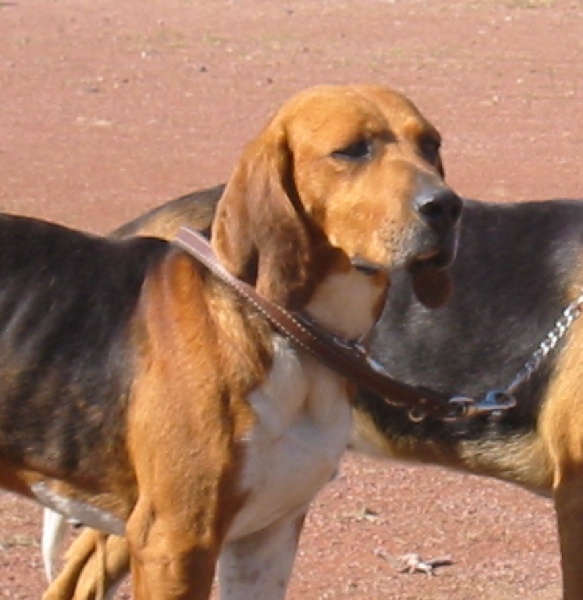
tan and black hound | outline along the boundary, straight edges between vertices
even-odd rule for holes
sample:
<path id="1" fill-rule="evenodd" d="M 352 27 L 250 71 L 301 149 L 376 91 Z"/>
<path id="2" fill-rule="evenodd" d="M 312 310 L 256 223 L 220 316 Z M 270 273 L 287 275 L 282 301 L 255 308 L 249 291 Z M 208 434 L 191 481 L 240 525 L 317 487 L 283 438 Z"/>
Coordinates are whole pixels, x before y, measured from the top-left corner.
<path id="1" fill-rule="evenodd" d="M 258 311 L 176 245 L 153 237 L 118 241 L 95 237 L 34 219 L 3 215 L 0 224 L 0 485 L 92 527 L 127 536 L 135 599 L 208 599 L 220 552 L 219 583 L 222 598 L 283 598 L 302 525 L 310 500 L 332 476 L 349 439 L 354 385 L 275 331 Z M 448 279 L 441 268 L 451 260 L 462 201 L 443 183 L 438 160 L 439 135 L 407 99 L 389 90 L 366 86 L 313 88 L 294 97 L 275 114 L 261 134 L 247 146 L 218 204 L 210 244 L 224 267 L 271 301 L 312 318 L 322 328 L 351 340 L 367 334 L 383 307 L 392 268 L 410 268 L 418 295 L 434 305 L 447 295 Z"/>

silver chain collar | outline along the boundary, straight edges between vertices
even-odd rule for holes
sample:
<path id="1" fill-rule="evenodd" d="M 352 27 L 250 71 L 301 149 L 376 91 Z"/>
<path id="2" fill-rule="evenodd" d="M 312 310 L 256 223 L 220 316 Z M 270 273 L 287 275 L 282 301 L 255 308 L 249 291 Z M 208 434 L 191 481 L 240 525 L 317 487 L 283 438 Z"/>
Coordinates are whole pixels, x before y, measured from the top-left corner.
<path id="1" fill-rule="evenodd" d="M 537 349 L 526 362 L 507 387 L 503 389 L 494 389 L 487 392 L 482 400 L 476 400 L 472 398 L 461 396 L 454 396 L 449 401 L 455 409 L 450 420 L 459 420 L 460 416 L 466 418 L 483 415 L 488 415 L 494 418 L 499 418 L 508 410 L 516 406 L 516 400 L 515 395 L 519 388 L 531 379 L 534 374 L 538 371 L 547 355 L 555 348 L 574 322 L 583 312 L 583 288 L 579 288 L 580 295 L 576 298 L 562 311 L 562 315 L 556 322 L 554 326 L 540 343 Z"/>
<path id="2" fill-rule="evenodd" d="M 530 380 L 532 376 L 540 367 L 546 357 L 557 345 L 577 318 L 583 313 L 583 290 L 581 290 L 581 294 L 568 305 L 563 311 L 562 316 L 558 319 L 553 328 L 544 339 L 528 361 L 524 365 L 506 389 L 506 393 L 514 394 L 519 387 Z"/>

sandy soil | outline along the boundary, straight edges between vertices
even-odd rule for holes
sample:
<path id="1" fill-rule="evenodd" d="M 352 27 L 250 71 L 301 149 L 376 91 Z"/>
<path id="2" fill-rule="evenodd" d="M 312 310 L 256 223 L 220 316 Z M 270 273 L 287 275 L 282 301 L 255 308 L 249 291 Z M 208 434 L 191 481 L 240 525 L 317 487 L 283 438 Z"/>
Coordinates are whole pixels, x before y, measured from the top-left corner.
<path id="1" fill-rule="evenodd" d="M 387 84 L 407 93 L 443 132 L 447 179 L 462 195 L 500 201 L 549 197 L 581 196 L 580 164 L 583 153 L 583 7 L 578 0 L 431 0 L 303 0 L 284 2 L 265 0 L 155 0 L 149 1 L 21 0 L 0 2 L 0 206 L 3 210 L 45 217 L 102 233 L 165 200 L 226 178 L 243 144 L 258 131 L 271 111 L 295 91 L 315 83 L 364 81 Z M 309 519 L 289 596 L 292 600 L 341 599 L 551 600 L 560 596 L 558 551 L 551 503 L 510 486 L 435 469 L 394 465 L 360 457 L 347 457 L 340 476 L 319 497 Z M 3 493 L 0 497 L 0 598 L 38 598 L 44 586 L 38 544 L 40 510 Z M 412 551 L 426 558 L 450 556 L 453 565 L 439 568 L 436 576 L 398 573 L 396 557 Z"/>

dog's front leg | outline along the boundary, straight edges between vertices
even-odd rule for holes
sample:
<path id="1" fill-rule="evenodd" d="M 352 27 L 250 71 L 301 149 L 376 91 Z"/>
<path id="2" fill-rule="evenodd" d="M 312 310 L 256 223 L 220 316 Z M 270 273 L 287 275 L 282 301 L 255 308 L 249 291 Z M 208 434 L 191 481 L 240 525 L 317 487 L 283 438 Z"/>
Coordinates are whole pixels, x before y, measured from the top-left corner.
<path id="1" fill-rule="evenodd" d="M 180 517 L 181 507 L 177 506 L 174 512 L 161 511 L 147 499 L 140 498 L 127 524 L 126 534 L 130 550 L 133 596 L 134 600 L 207 600 L 210 596 L 220 544 L 210 536 L 199 535 L 195 528 L 187 526 Z"/>
<path id="2" fill-rule="evenodd" d="M 226 543 L 220 555 L 219 564 L 219 591 L 221 600 L 255 600 L 259 599 L 280 600 L 284 599 L 292 571 L 300 534 L 302 529 L 308 506 L 304 506 L 300 509 L 263 529 L 233 542 Z"/>

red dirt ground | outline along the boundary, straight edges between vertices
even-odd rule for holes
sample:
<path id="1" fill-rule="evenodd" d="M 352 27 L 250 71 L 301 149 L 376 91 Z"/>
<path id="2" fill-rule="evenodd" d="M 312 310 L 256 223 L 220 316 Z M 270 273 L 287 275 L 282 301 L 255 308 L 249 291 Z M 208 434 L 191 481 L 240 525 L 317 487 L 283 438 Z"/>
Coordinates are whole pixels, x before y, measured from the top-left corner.
<path id="1" fill-rule="evenodd" d="M 367 81 L 390 85 L 408 94 L 445 134 L 444 154 L 449 182 L 462 194 L 487 200 L 581 196 L 581 159 L 583 155 L 583 8 L 579 0 L 312 0 L 281 2 L 273 0 L 155 0 L 145 3 L 134 0 L 17 0 L 0 2 L 0 205 L 3 210 L 45 217 L 102 233 L 165 200 L 226 178 L 243 144 L 259 130 L 270 112 L 295 91 L 316 83 Z M 348 456 L 339 478 L 318 497 L 306 528 L 289 596 L 292 600 L 341 599 L 551 600 L 560 596 L 559 559 L 551 503 L 508 485 L 430 468 L 407 467 Z M 0 498 L 0 598 L 37 599 L 44 586 L 38 544 L 40 510 L 4 493 Z M 448 555 L 454 564 L 439 569 L 435 577 L 397 573 L 394 557 L 413 551 L 425 558 Z"/>

